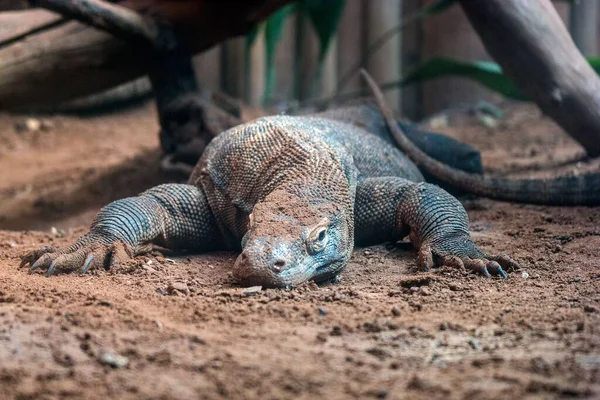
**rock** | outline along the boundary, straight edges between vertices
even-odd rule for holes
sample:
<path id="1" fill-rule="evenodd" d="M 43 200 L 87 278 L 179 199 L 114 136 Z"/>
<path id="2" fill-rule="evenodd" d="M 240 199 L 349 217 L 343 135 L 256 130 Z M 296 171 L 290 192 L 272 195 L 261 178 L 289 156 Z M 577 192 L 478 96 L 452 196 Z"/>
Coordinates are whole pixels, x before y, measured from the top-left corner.
<path id="1" fill-rule="evenodd" d="M 56 227 L 52 226 L 50 230 L 51 235 L 58 238 L 61 238 L 65 236 L 65 231 L 61 229 L 57 229 Z"/>
<path id="2" fill-rule="evenodd" d="M 396 316 L 397 317 L 401 316 L 401 310 L 397 307 L 393 306 L 395 307 L 392 307 L 391 311 L 392 315 Z"/>
<path id="3" fill-rule="evenodd" d="M 106 352 L 106 353 L 101 354 L 99 361 L 103 364 L 108 365 L 113 368 L 123 368 L 128 366 L 129 361 L 127 358 L 120 355 Z"/>
<path id="4" fill-rule="evenodd" d="M 524 280 L 525 279 L 529 278 L 529 274 L 526 272 L 522 272 L 521 276 Z"/>
<path id="5" fill-rule="evenodd" d="M 171 282 L 167 288 L 167 292 L 170 294 L 174 294 L 177 292 L 185 295 L 189 295 L 190 292 L 188 287 L 186 283 L 182 282 Z"/>
<path id="6" fill-rule="evenodd" d="M 330 333 L 331 336 L 342 336 L 343 332 L 341 327 L 336 325 L 336 326 L 333 327 Z"/>

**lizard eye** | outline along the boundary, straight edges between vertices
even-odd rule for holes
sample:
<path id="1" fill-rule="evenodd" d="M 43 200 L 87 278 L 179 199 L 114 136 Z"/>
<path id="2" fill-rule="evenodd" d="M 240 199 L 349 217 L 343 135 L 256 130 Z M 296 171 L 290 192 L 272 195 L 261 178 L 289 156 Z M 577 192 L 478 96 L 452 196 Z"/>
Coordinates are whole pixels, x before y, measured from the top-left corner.
<path id="1" fill-rule="evenodd" d="M 324 249 L 327 243 L 328 239 L 328 226 L 319 225 L 311 231 L 308 237 L 307 246 L 310 253 L 313 254 L 318 252 Z"/>

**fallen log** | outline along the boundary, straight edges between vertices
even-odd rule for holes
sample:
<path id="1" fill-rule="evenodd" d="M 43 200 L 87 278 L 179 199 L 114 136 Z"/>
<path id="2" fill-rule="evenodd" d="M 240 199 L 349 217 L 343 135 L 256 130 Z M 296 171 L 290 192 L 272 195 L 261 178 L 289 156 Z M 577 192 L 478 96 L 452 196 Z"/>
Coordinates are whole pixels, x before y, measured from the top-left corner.
<path id="1" fill-rule="evenodd" d="M 513 80 L 522 92 L 535 101 L 544 113 L 556 121 L 567 133 L 581 144 L 590 156 L 600 156 L 600 78 L 578 50 L 550 0 L 461 0 L 461 5 L 472 24 L 482 39 L 488 52 L 501 66 L 508 77 Z"/>
<path id="2" fill-rule="evenodd" d="M 75 22 L 68 22 L 57 27 L 28 35 L 20 40 L 0 47 L 0 110 L 16 110 L 50 105 L 100 92 L 146 74 L 151 66 L 152 54 L 148 48 L 131 44 L 91 27 Z M 147 15 L 158 16 L 174 24 L 186 36 L 192 53 L 202 52 L 229 38 L 244 34 L 271 13 L 292 0 L 250 0 L 236 3 L 234 8 L 227 2 L 215 2 L 207 0 L 182 0 L 176 1 L 154 0 L 130 0 L 122 4 Z M 29 21 L 49 13 L 41 10 L 29 10 L 0 13 L 0 27 L 5 26 L 6 21 L 22 21 L 31 29 Z M 15 28 L 15 33 L 24 30 Z"/>

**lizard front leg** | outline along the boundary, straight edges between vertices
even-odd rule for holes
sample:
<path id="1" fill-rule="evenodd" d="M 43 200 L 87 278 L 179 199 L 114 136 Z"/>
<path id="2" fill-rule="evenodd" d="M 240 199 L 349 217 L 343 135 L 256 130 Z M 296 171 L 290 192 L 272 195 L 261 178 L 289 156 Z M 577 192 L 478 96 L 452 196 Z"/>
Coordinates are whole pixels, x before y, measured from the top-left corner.
<path id="1" fill-rule="evenodd" d="M 358 246 L 398 240 L 409 234 L 412 243 L 418 250 L 417 265 L 424 270 L 437 266 L 446 265 L 469 269 L 485 276 L 492 274 L 506 278 L 505 270 L 518 269 L 520 265 L 505 255 L 488 255 L 477 248 L 470 237 L 468 216 L 460 202 L 444 190 L 434 185 L 423 183 L 415 183 L 402 178 L 392 177 L 380 177 L 363 179 L 357 187 L 355 207 L 356 229 L 355 235 Z"/>
<path id="2" fill-rule="evenodd" d="M 31 264 L 31 271 L 41 268 L 47 268 L 46 275 L 52 275 L 56 269 L 71 271 L 79 268 L 83 274 L 92 266 L 102 266 L 108 268 L 133 256 L 147 252 L 155 245 L 172 250 L 183 250 L 204 251 L 220 248 L 222 241 L 222 237 L 202 189 L 195 186 L 182 184 L 164 184 L 148 190 L 138 196 L 115 201 L 101 209 L 91 226 L 90 231 L 73 244 L 61 250 L 46 247 L 26 253 L 22 259 L 21 267 Z"/>

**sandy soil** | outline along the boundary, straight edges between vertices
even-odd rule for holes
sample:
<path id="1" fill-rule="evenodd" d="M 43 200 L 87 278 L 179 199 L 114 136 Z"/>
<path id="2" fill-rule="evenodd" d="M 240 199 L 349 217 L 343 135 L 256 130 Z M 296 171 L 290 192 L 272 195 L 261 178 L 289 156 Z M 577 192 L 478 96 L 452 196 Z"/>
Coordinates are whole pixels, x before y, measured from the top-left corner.
<path id="1" fill-rule="evenodd" d="M 140 263 L 109 271 L 92 271 L 88 276 L 62 275 L 49 278 L 18 269 L 19 255 L 44 244 L 65 245 L 84 232 L 99 207 L 114 199 L 134 194 L 161 182 L 182 179 L 159 172 L 155 116 L 150 104 L 120 113 L 92 118 L 52 117 L 50 131 L 17 133 L 12 126 L 23 118 L 0 114 L 0 250 L 0 398 L 151 398 L 155 399 L 230 398 L 376 398 L 455 399 L 600 397 L 600 208 L 562 208 L 519 205 L 483 200 L 466 201 L 475 241 L 486 251 L 508 253 L 524 265 L 523 271 L 510 274 L 509 280 L 486 279 L 446 267 L 426 275 L 415 270 L 414 252 L 403 245 L 357 249 L 339 284 L 320 287 L 310 283 L 293 290 L 268 290 L 249 296 L 231 282 L 229 271 L 236 254 L 224 253 L 167 259 L 157 255 L 142 258 Z M 582 158 L 579 148 L 531 107 L 512 107 L 497 128 L 484 127 L 477 118 L 461 115 L 450 119 L 450 128 L 442 129 L 481 148 L 489 171 L 504 173 L 534 170 L 539 175 L 578 168 L 598 168 L 597 162 L 564 163 Z"/>

